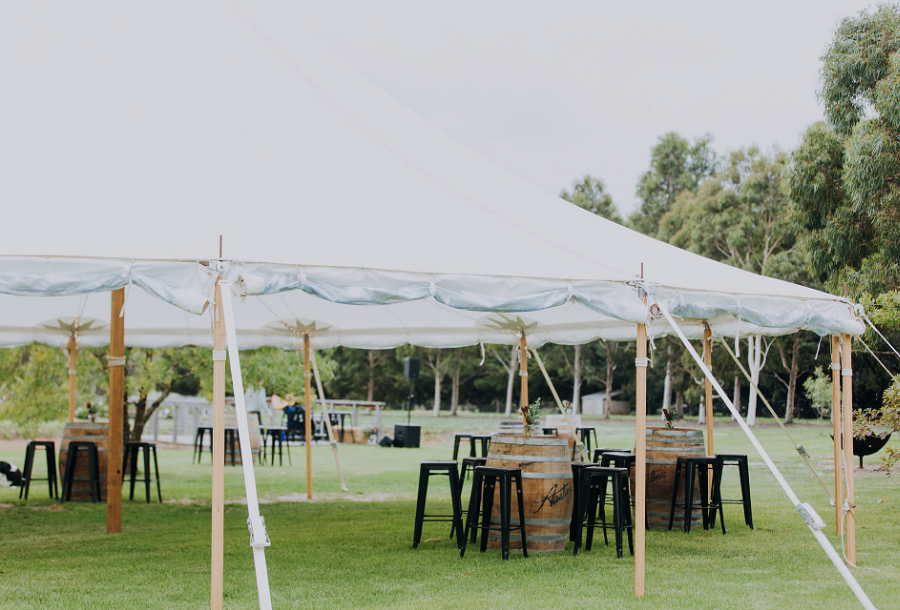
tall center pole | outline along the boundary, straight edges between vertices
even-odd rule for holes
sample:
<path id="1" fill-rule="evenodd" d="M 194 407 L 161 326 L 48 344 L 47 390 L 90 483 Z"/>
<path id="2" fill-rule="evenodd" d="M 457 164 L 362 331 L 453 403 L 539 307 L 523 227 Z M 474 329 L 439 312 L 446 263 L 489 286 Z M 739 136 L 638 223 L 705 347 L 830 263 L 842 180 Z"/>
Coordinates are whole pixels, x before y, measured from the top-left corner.
<path id="1" fill-rule="evenodd" d="M 707 456 L 714 456 L 713 415 L 713 388 L 708 376 L 705 379 L 705 402 L 707 433 Z M 710 329 L 707 326 L 704 330 L 704 350 L 705 354 L 704 361 L 705 365 L 711 370 L 712 364 L 712 345 L 711 338 L 712 334 Z"/>
<path id="2" fill-rule="evenodd" d="M 124 318 L 122 314 L 125 288 L 112 291 L 111 300 L 111 311 L 109 361 L 109 394 L 107 492 L 107 533 L 120 533 L 122 526 L 122 463 L 124 416 L 124 371 L 125 359 L 124 336 Z"/>
<path id="3" fill-rule="evenodd" d="M 842 519 L 843 513 L 843 487 L 841 435 L 842 425 L 841 396 L 840 367 L 840 338 L 835 335 L 831 337 L 832 359 L 832 413 L 834 452 L 835 482 L 835 503 L 836 535 L 840 536 L 843 529 Z"/>
<path id="4" fill-rule="evenodd" d="M 853 419 L 852 400 L 852 365 L 851 336 L 845 333 L 842 337 L 842 366 L 843 406 L 842 410 L 843 428 L 843 443 L 845 474 L 847 489 L 846 500 L 849 506 L 849 510 L 846 515 L 846 526 L 845 531 L 847 558 L 851 564 L 856 564 L 855 497 L 853 451 L 853 440 L 852 423 Z"/>
<path id="5" fill-rule="evenodd" d="M 308 334 L 304 334 L 304 348 L 305 364 L 304 368 L 305 392 L 305 419 L 306 459 L 306 473 L 307 493 L 308 499 L 312 499 L 313 495 L 312 482 L 312 466 L 311 461 L 312 455 L 311 451 L 312 433 L 311 385 L 310 362 L 310 340 Z"/>
<path id="6" fill-rule="evenodd" d="M 76 364 L 77 344 L 75 335 L 73 334 L 70 339 L 68 345 L 68 388 L 69 392 L 68 401 L 68 423 L 74 422 L 75 416 L 76 373 Z"/>
<path id="7" fill-rule="evenodd" d="M 520 368 L 521 390 L 521 409 L 523 424 L 523 429 L 527 422 L 527 418 L 526 414 L 529 405 L 528 392 L 528 380 L 527 357 L 527 345 L 524 333 L 520 334 Z"/>
<path id="8" fill-rule="evenodd" d="M 645 324 L 637 324 L 636 360 L 636 393 L 635 506 L 634 530 L 635 538 L 635 584 L 634 589 L 635 597 L 643 598 L 645 594 L 645 527 L 646 501 L 646 434 L 647 422 L 646 418 L 647 345 L 647 336 Z M 641 299 L 646 305 L 646 297 L 641 290 Z"/>
<path id="9" fill-rule="evenodd" d="M 226 334 L 223 310 L 221 288 L 217 279 L 215 290 L 215 302 L 213 328 L 213 428 L 211 441 L 212 455 L 212 524 L 211 547 L 211 610 L 223 610 L 224 536 L 224 484 L 225 450 L 224 442 L 225 408 L 226 362 L 224 355 L 226 348 Z"/>

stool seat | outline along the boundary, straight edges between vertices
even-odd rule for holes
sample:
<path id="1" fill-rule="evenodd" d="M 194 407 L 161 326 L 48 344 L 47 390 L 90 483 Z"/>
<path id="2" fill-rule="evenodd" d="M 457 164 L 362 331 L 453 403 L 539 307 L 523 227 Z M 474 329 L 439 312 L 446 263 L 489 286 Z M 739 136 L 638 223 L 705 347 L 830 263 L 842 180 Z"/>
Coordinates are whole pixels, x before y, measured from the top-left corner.
<path id="1" fill-rule="evenodd" d="M 49 497 L 59 499 L 57 468 L 55 452 L 55 445 L 54 441 L 40 441 L 32 440 L 27 444 L 24 468 L 22 472 L 22 483 L 19 498 L 27 500 L 31 482 L 47 480 L 49 489 Z M 39 448 L 44 449 L 47 463 L 47 478 L 42 478 L 33 477 L 33 472 L 35 450 Z"/>
<path id="2" fill-rule="evenodd" d="M 91 501 L 95 503 L 99 501 L 101 496 L 100 485 L 100 479 L 98 463 L 98 451 L 95 443 L 91 441 L 69 441 L 63 481 L 63 490 L 61 501 L 71 501 L 73 482 L 90 482 Z M 74 476 L 78 457 L 81 452 L 87 452 L 89 463 L 89 474 L 87 478 Z"/>
<path id="3" fill-rule="evenodd" d="M 597 448 L 593 450 L 593 462 L 599 464 L 603 454 L 609 452 L 624 453 L 628 453 L 628 450 L 624 449 L 606 447 L 604 448 Z"/>
<path id="4" fill-rule="evenodd" d="M 720 504 L 741 504 L 744 512 L 745 523 L 750 529 L 754 529 L 752 515 L 752 508 L 749 479 L 748 460 L 746 454 L 722 453 L 717 453 L 716 457 L 721 474 L 724 475 L 724 466 L 737 466 L 739 470 L 739 475 L 741 491 L 741 499 L 719 499 Z M 711 527 L 715 527 L 715 513 L 713 513 Z"/>
<path id="5" fill-rule="evenodd" d="M 122 470 L 124 483 L 126 466 L 130 464 L 130 492 L 129 499 L 134 500 L 135 483 L 139 481 L 145 483 L 145 490 L 146 502 L 149 503 L 151 495 L 150 484 L 156 481 L 159 502 L 162 502 L 158 464 L 155 443 L 145 442 L 129 441 L 124 443 Z M 143 478 L 137 478 L 137 469 L 138 455 L 143 450 Z M 151 469 L 150 456 L 152 452 L 153 466 L 155 470 L 155 478 L 151 478 Z"/>
<path id="6" fill-rule="evenodd" d="M 686 457 L 682 456 L 677 458 L 670 515 L 669 530 L 673 527 L 675 508 L 684 507 L 684 532 L 689 534 L 691 527 L 691 512 L 696 509 L 701 510 L 703 529 L 708 530 L 715 522 L 715 512 L 719 513 L 720 523 L 723 535 L 726 534 L 719 489 L 721 477 L 721 470 L 717 457 Z M 684 473 L 684 502 L 677 502 L 677 497 L 682 470 Z M 694 481 L 699 479 L 700 493 L 700 504 L 694 504 Z M 712 475 L 712 488 L 708 489 L 710 471 Z"/>
<path id="7" fill-rule="evenodd" d="M 542 433 L 545 435 L 551 435 L 555 437 L 558 437 L 558 428 L 556 427 L 542 427 Z"/>
<path id="8" fill-rule="evenodd" d="M 414 531 L 413 549 L 416 549 L 421 540 L 423 526 L 424 522 L 451 522 L 456 532 L 458 550 L 464 548 L 462 516 L 460 497 L 460 487 L 457 466 L 457 461 L 425 461 L 420 464 L 420 471 Z M 449 476 L 450 494 L 452 506 L 452 515 L 429 515 L 425 513 L 427 495 L 428 491 L 428 482 L 431 476 L 440 476 L 442 475 Z"/>
<path id="9" fill-rule="evenodd" d="M 509 543 L 511 532 L 516 530 L 520 532 L 523 556 L 528 556 L 524 513 L 524 502 L 522 490 L 522 474 L 521 469 L 489 466 L 477 466 L 474 470 L 474 480 L 467 513 L 466 526 L 459 557 L 464 557 L 467 540 L 473 527 L 482 530 L 481 553 L 486 551 L 489 531 L 500 531 L 502 559 L 509 560 Z M 500 526 L 491 525 L 491 520 L 495 488 L 499 484 Z M 511 513 L 511 486 L 516 484 L 516 494 L 519 523 L 518 527 L 510 524 Z M 478 504 L 482 506 L 479 519 Z"/>

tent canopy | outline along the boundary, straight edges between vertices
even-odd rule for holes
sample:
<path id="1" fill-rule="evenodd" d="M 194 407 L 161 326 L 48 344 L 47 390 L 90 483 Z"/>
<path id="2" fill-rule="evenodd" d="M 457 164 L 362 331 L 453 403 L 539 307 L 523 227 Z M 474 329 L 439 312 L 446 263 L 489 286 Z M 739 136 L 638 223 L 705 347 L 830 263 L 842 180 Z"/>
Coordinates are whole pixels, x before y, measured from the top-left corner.
<path id="1" fill-rule="evenodd" d="M 648 320 L 648 308 L 638 299 L 638 284 L 679 317 L 696 337 L 705 319 L 717 334 L 790 333 L 802 328 L 822 333 L 861 333 L 850 302 L 808 288 L 748 273 L 683 251 L 631 231 L 534 188 L 440 133 L 302 34 L 309 26 L 291 3 L 156 2 L 140 5 L 90 1 L 77 4 L 8 3 L 0 8 L 0 76 L 4 83 L 4 112 L 0 120 L 0 193 L 7 215 L 0 231 L 0 345 L 17 345 L 28 339 L 63 344 L 66 329 L 49 330 L 44 322 L 86 315 L 100 322 L 78 332 L 82 342 L 104 342 L 102 323 L 110 321 L 106 299 L 73 297 L 134 284 L 126 304 L 127 341 L 134 346 L 210 345 L 208 318 L 182 314 L 171 306 L 196 314 L 203 312 L 217 273 L 229 278 L 242 299 L 235 307 L 242 347 L 296 346 L 303 328 L 315 328 L 312 345 L 384 348 L 406 343 L 435 347 L 491 342 L 512 343 L 523 330 L 532 345 L 634 338 L 634 323 Z M 22 296 L 51 295 L 39 306 Z M 224 260 L 217 262 L 219 235 L 224 236 Z M 668 332 L 657 320 L 653 333 Z"/>

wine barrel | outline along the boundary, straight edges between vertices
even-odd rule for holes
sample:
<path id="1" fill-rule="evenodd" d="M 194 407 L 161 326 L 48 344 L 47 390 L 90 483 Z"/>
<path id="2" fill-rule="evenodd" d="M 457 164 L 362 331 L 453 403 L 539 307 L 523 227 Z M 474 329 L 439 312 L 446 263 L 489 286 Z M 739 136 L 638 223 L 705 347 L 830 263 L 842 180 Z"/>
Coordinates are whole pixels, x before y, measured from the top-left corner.
<path id="1" fill-rule="evenodd" d="M 59 470 L 60 482 L 64 476 L 69 443 L 75 441 L 90 441 L 95 443 L 98 453 L 98 465 L 100 481 L 101 500 L 106 501 L 108 457 L 108 427 L 107 423 L 83 422 L 68 422 L 64 426 L 59 455 Z M 90 486 L 89 481 L 74 481 L 72 488 L 71 500 L 91 501 Z M 81 450 L 78 455 L 74 478 L 88 478 L 90 474 L 88 454 Z"/>
<path id="2" fill-rule="evenodd" d="M 652 529 L 667 529 L 669 524 L 677 457 L 702 457 L 706 455 L 703 434 L 701 430 L 684 429 L 648 428 L 646 432 L 647 446 L 647 482 L 646 497 L 648 526 Z M 684 516 L 683 509 L 676 509 L 673 526 L 674 529 L 684 529 Z M 692 528 L 701 524 L 700 511 L 693 511 L 691 524 Z M 684 502 L 683 478 L 679 483 L 678 502 Z M 695 483 L 694 492 L 695 501 L 699 503 L 699 488 Z"/>
<path id="3" fill-rule="evenodd" d="M 568 540 L 572 511 L 572 477 L 569 446 L 564 439 L 548 437 L 500 436 L 495 435 L 491 442 L 486 465 L 521 469 L 522 473 L 523 494 L 528 552 L 562 552 Z M 499 493 L 495 492 L 491 521 L 493 526 L 499 526 L 500 520 Z M 521 550 L 521 536 L 516 530 L 510 534 L 510 549 Z M 512 492 L 511 524 L 518 524 L 518 510 L 515 491 Z M 491 531 L 487 545 L 493 548 L 500 548 L 500 532 Z"/>

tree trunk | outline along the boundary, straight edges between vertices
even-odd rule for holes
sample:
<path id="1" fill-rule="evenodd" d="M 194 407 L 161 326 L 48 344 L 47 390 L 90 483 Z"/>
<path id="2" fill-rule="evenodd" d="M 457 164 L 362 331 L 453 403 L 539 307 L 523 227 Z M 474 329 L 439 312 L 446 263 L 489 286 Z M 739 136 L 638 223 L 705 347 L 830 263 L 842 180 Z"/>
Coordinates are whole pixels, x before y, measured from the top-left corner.
<path id="1" fill-rule="evenodd" d="M 453 372 L 452 377 L 451 405 L 450 410 L 450 416 L 456 417 L 459 400 L 460 378 L 460 366 L 458 363 Z"/>
<path id="2" fill-rule="evenodd" d="M 376 381 L 375 372 L 375 368 L 377 364 L 375 356 L 375 350 L 368 350 L 368 359 L 369 367 L 368 374 L 367 401 L 370 402 L 374 401 L 375 381 Z"/>
<path id="3" fill-rule="evenodd" d="M 684 392 L 680 390 L 676 392 L 676 405 L 677 419 L 684 419 Z"/>
<path id="4" fill-rule="evenodd" d="M 612 348 L 612 342 L 606 341 L 607 356 L 606 379 L 606 396 L 603 407 L 603 416 L 606 420 L 610 418 L 611 410 L 611 404 L 613 389 L 613 373 L 614 369 L 613 358 L 613 353 L 617 350 Z"/>
<path id="5" fill-rule="evenodd" d="M 573 389 L 572 408 L 573 414 L 579 414 L 581 411 L 581 387 L 582 383 L 581 370 L 581 364 L 582 346 L 580 345 L 575 345 L 574 364 L 573 368 L 574 370 Z"/>
<path id="6" fill-rule="evenodd" d="M 750 393 L 748 403 L 747 422 L 748 426 L 755 426 L 756 420 L 757 390 L 759 379 L 761 364 L 761 336 L 748 338 L 748 354 L 747 354 L 751 380 Z"/>
<path id="7" fill-rule="evenodd" d="M 800 331 L 794 335 L 790 374 L 786 404 L 785 423 L 793 423 L 794 419 L 795 403 L 795 397 L 799 366 L 800 338 Z"/>
<path id="8" fill-rule="evenodd" d="M 734 380 L 733 403 L 736 411 L 740 414 L 741 408 L 741 390 L 740 375 L 736 373 Z M 736 419 L 732 413 L 731 418 L 733 422 Z"/>
<path id="9" fill-rule="evenodd" d="M 434 417 L 439 417 L 441 402 L 441 390 L 442 378 L 443 376 L 441 372 L 441 351 L 439 348 L 436 353 L 434 366 L 430 367 L 434 370 L 434 391 L 433 414 Z"/>
<path id="10" fill-rule="evenodd" d="M 672 348 L 670 343 L 667 349 L 667 354 L 666 373 L 664 381 L 664 391 L 660 416 L 661 421 L 666 421 L 664 411 L 668 411 L 670 409 L 671 399 L 671 368 Z"/>
<path id="11" fill-rule="evenodd" d="M 513 397 L 515 382 L 515 377 L 517 358 L 517 345 L 512 345 L 510 360 L 508 370 L 508 382 L 506 396 L 506 403 L 504 416 L 509 419 L 512 413 Z"/>

